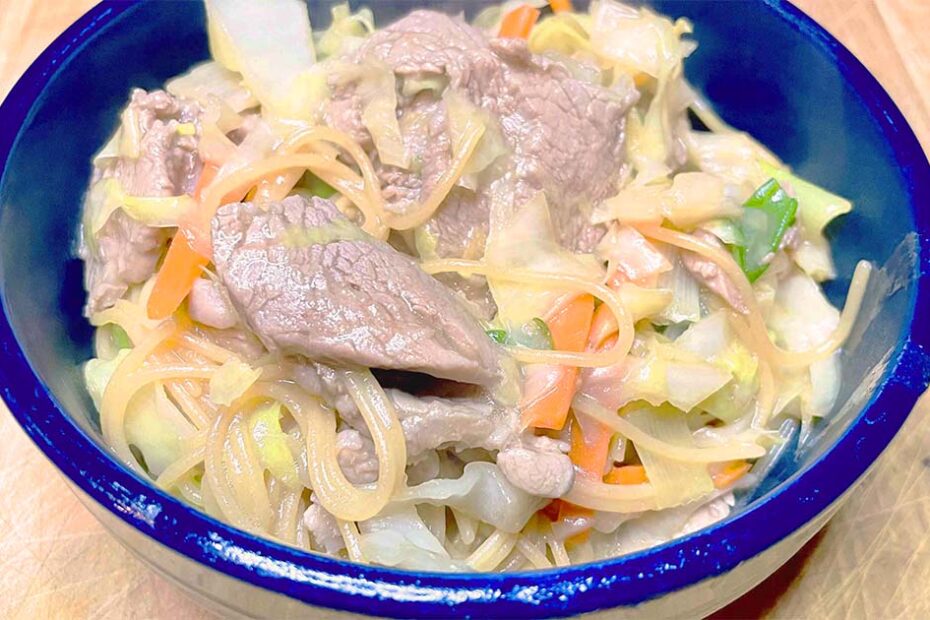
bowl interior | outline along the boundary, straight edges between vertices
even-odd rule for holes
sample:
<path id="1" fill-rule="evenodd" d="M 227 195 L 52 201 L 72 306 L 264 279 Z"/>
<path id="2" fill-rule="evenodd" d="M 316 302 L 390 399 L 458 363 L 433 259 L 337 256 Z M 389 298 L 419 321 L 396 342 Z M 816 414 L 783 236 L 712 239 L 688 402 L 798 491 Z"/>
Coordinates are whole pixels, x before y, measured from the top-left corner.
<path id="1" fill-rule="evenodd" d="M 730 124 L 750 132 L 804 176 L 855 201 L 855 212 L 829 227 L 839 278 L 826 287 L 832 301 L 841 306 L 855 262 L 863 257 L 888 269 L 873 280 L 865 314 L 871 318 L 868 331 L 858 328 L 844 354 L 843 379 L 836 415 L 816 429 L 812 448 L 793 451 L 756 494 L 766 493 L 827 452 L 872 397 L 886 370 L 897 362 L 898 348 L 910 328 L 915 298 L 914 219 L 906 171 L 902 169 L 867 104 L 848 83 L 843 68 L 799 30 L 788 26 L 764 3 L 661 1 L 651 3 L 659 12 L 692 19 L 699 48 L 686 65 L 689 78 Z M 97 416 L 81 382 L 80 364 L 90 356 L 91 329 L 80 313 L 84 300 L 81 263 L 74 256 L 75 233 L 93 154 L 104 144 L 132 87 L 155 88 L 208 56 L 202 5 L 194 2 L 148 2 L 128 10 L 64 59 L 32 108 L 19 133 L 0 184 L 0 285 L 6 314 L 28 362 L 60 406 L 87 435 L 99 443 Z M 375 13 L 382 24 L 423 2 L 372 2 Z M 449 12 L 463 10 L 471 16 L 488 3 L 461 0 L 429 3 Z M 328 2 L 310 2 L 315 25 L 328 23 Z"/>

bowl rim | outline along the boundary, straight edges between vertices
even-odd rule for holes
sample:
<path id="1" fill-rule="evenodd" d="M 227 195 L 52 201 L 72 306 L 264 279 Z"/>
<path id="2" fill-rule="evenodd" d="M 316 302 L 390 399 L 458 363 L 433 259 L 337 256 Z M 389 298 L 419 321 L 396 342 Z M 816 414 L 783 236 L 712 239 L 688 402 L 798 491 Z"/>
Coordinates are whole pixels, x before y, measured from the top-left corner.
<path id="1" fill-rule="evenodd" d="M 898 343 L 876 393 L 830 450 L 737 515 L 699 532 L 635 554 L 583 565 L 521 573 L 487 574 L 449 574 L 414 572 L 357 564 L 294 549 L 251 535 L 199 512 L 131 473 L 76 425 L 32 369 L 12 330 L 5 295 L 0 300 L 0 391 L 12 414 L 37 446 L 76 487 L 130 527 L 195 562 L 252 585 L 314 605 L 345 611 L 400 617 L 456 614 L 480 616 L 558 616 L 638 604 L 721 574 L 769 548 L 824 511 L 862 475 L 896 434 L 930 379 L 930 327 L 913 319 L 930 315 L 930 282 L 921 276 L 911 300 L 908 335 Z M 892 100 L 866 68 L 836 39 L 787 0 L 764 0 L 764 4 L 787 26 L 801 33 L 838 68 L 851 88 L 860 97 L 888 143 L 910 187 L 910 203 L 917 230 L 916 250 L 921 275 L 930 271 L 930 209 L 916 209 L 915 204 L 930 204 L 930 165 L 915 135 Z M 103 1 L 78 19 L 41 53 L 14 86 L 0 108 L 0 189 L 4 184 L 8 159 L 46 86 L 69 59 L 103 29 L 128 15 L 140 2 Z"/>

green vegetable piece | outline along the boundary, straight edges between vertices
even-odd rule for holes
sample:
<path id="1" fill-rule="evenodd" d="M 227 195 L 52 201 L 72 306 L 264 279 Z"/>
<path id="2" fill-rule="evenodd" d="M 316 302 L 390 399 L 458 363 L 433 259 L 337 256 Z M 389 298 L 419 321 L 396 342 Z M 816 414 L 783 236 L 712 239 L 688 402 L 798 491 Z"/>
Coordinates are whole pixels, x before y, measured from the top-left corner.
<path id="1" fill-rule="evenodd" d="M 125 330 L 118 325 L 113 324 L 111 327 L 111 332 L 112 340 L 117 349 L 129 349 L 133 348 L 133 344 Z"/>
<path id="2" fill-rule="evenodd" d="M 775 179 L 770 179 L 756 190 L 744 205 L 744 212 L 741 225 L 745 245 L 732 245 L 731 249 L 734 257 L 746 275 L 750 282 L 754 282 L 768 269 L 768 256 L 777 251 L 788 228 L 794 223 L 798 207 L 797 200 L 789 196 Z"/>
<path id="3" fill-rule="evenodd" d="M 331 186 L 315 175 L 307 171 L 301 178 L 297 186 L 304 189 L 312 196 L 318 196 L 324 198 L 329 198 L 335 194 L 336 190 Z"/>
<path id="4" fill-rule="evenodd" d="M 500 329 L 490 329 L 485 331 L 490 338 L 499 344 L 503 345 L 508 344 L 509 336 L 506 330 Z"/>

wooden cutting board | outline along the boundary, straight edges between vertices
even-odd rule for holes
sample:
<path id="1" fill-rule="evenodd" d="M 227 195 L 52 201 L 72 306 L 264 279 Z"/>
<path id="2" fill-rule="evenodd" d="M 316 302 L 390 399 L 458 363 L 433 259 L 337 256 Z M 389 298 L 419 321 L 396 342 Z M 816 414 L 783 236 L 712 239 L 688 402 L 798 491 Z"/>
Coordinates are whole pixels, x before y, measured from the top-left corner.
<path id="1" fill-rule="evenodd" d="M 930 397 L 925 396 L 904 430 L 861 489 L 830 524 L 802 553 L 756 590 L 718 614 L 722 619 L 766 616 L 772 618 L 930 618 L 930 546 L 927 531 L 930 526 Z M 0 618 L 213 618 L 125 551 L 79 504 L 54 470 L 0 405 L 0 435 L 5 441 L 0 453 Z M 930 142 L 930 0 L 796 0 L 798 4 L 854 51 L 890 91 L 927 148 Z M 17 77 L 53 38 L 95 2 L 88 0 L 0 0 L 0 96 L 5 96 Z"/>

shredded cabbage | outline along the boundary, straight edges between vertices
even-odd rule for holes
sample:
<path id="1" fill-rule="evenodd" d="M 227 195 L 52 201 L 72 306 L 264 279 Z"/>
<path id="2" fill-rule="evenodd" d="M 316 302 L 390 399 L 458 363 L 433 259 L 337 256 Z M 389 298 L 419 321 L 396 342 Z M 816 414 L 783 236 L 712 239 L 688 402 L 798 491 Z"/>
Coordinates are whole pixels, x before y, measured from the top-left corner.
<path id="1" fill-rule="evenodd" d="M 647 283 L 660 274 L 671 270 L 672 266 L 666 257 L 636 229 L 625 225 L 614 225 L 597 246 L 598 255 L 608 263 L 608 274 L 622 274 L 625 281 L 641 284 Z"/>
<path id="2" fill-rule="evenodd" d="M 145 467 L 151 475 L 156 477 L 183 454 L 182 440 L 193 432 L 193 428 L 167 396 L 162 385 L 153 385 L 142 390 L 130 401 L 125 422 L 126 440 L 141 453 Z"/>
<path id="3" fill-rule="evenodd" d="M 571 274 L 597 282 L 604 281 L 604 270 L 599 261 L 592 255 L 574 254 L 563 248 L 556 240 L 544 193 L 539 193 L 508 218 L 502 217 L 495 222 L 492 214 L 492 229 L 486 246 L 485 261 L 497 267 L 516 269 L 529 269 L 542 273 Z M 497 323 L 511 331 L 547 313 L 565 292 L 509 281 L 500 281 L 490 278 L 489 285 L 498 308 Z"/>
<path id="4" fill-rule="evenodd" d="M 176 227 L 183 216 L 196 208 L 197 203 L 190 195 L 163 197 L 153 197 L 131 196 L 125 193 L 117 179 L 111 177 L 99 181 L 91 187 L 85 205 L 85 217 L 90 224 L 86 232 L 95 237 L 104 226 L 115 210 L 121 209 L 130 217 L 148 226 L 169 228 Z"/>
<path id="5" fill-rule="evenodd" d="M 242 74 L 244 83 L 262 104 L 263 113 L 282 119 L 310 120 L 314 109 L 313 102 L 319 97 L 320 79 L 312 70 L 316 60 L 307 5 L 299 0 L 279 0 L 257 3 L 250 0 L 206 0 L 210 47 L 213 58 L 227 69 Z"/>
<path id="6" fill-rule="evenodd" d="M 634 446 L 646 470 L 646 474 L 656 493 L 656 504 L 659 509 L 676 506 L 694 501 L 714 491 L 713 481 L 704 463 L 689 463 L 664 458 L 639 446 Z M 668 407 L 642 407 L 626 413 L 625 417 L 636 426 L 653 437 L 670 444 L 685 447 L 695 447 L 685 414 Z"/>
<path id="7" fill-rule="evenodd" d="M 332 24 L 316 39 L 316 51 L 321 59 L 333 56 L 357 48 L 365 38 L 375 30 L 374 17 L 372 11 L 366 7 L 352 13 L 348 3 L 334 5 L 331 9 Z"/>
<path id="8" fill-rule="evenodd" d="M 675 341 L 675 346 L 695 354 L 733 376 L 733 381 L 701 402 L 697 407 L 726 422 L 733 422 L 744 414 L 751 402 L 756 390 L 756 377 L 758 369 L 758 359 L 733 335 L 724 312 L 719 310 L 694 324 Z"/>
<path id="9" fill-rule="evenodd" d="M 671 271 L 663 273 L 659 277 L 657 287 L 670 290 L 672 295 L 671 302 L 656 317 L 656 324 L 675 324 L 685 322 L 695 322 L 699 320 L 701 315 L 701 303 L 700 288 L 698 282 L 686 268 L 677 254 L 670 254 L 669 259 L 673 266 Z"/>
<path id="10" fill-rule="evenodd" d="M 554 52 L 570 57 L 579 52 L 590 52 L 591 46 L 588 31 L 590 24 L 590 16 L 565 12 L 553 15 L 545 19 L 533 28 L 529 36 L 528 47 L 533 53 L 540 54 L 547 52 Z"/>
<path id="11" fill-rule="evenodd" d="M 427 503 L 439 506 L 449 506 L 462 513 L 489 524 L 505 532 L 516 533 L 522 529 L 530 517 L 548 501 L 530 494 L 512 485 L 495 464 L 483 462 L 466 463 L 462 476 L 457 479 L 439 479 L 428 481 L 399 493 L 394 500 L 400 502 Z"/>
<path id="12" fill-rule="evenodd" d="M 253 369 L 250 365 L 235 358 L 232 358 L 223 363 L 212 375 L 209 381 L 209 398 L 215 405 L 229 406 L 252 386 L 262 374 L 261 369 Z"/>
<path id="13" fill-rule="evenodd" d="M 775 302 L 768 316 L 768 326 L 782 344 L 790 351 L 808 350 L 828 339 L 839 323 L 839 312 L 829 302 L 816 282 L 809 275 L 795 268 L 780 282 L 776 292 Z M 803 368 L 795 378 L 798 383 L 802 417 L 821 417 L 827 415 L 833 407 L 839 388 L 839 352 L 829 358 L 814 363 L 805 372 Z"/>
<path id="14" fill-rule="evenodd" d="M 694 50 L 693 42 L 681 40 L 682 35 L 692 32 L 690 23 L 683 19 L 673 21 L 643 8 L 637 9 L 612 0 L 595 0 L 590 7 L 591 22 L 590 31 L 591 44 L 599 54 L 614 61 L 629 73 L 644 73 L 658 79 L 670 67 L 678 64 Z"/>
<path id="15" fill-rule="evenodd" d="M 467 126 L 472 123 L 482 124 L 485 130 L 463 173 L 465 175 L 477 174 L 489 167 L 497 158 L 509 154 L 510 151 L 497 126 L 487 113 L 474 105 L 462 94 L 454 90 L 447 90 L 442 97 L 446 106 L 449 130 L 455 143 L 459 142 L 459 137 L 467 133 Z"/>
<path id="16" fill-rule="evenodd" d="M 464 572 L 469 570 L 466 563 L 452 559 L 443 545 L 430 531 L 418 514 L 413 505 L 389 504 L 378 516 L 359 523 L 360 535 L 359 542 L 363 555 L 367 561 L 387 566 L 411 570 L 442 571 Z"/>
<path id="17" fill-rule="evenodd" d="M 169 93 L 178 97 L 196 101 L 206 108 L 220 104 L 227 106 L 231 112 L 236 114 L 257 106 L 258 102 L 249 89 L 242 85 L 242 77 L 237 73 L 228 69 L 216 61 L 208 61 L 193 67 L 186 73 L 167 82 L 165 88 Z"/>
<path id="18" fill-rule="evenodd" d="M 83 372 L 85 384 L 97 410 L 100 411 L 104 392 L 114 372 L 119 365 L 131 351 L 131 349 L 120 349 L 112 359 L 107 359 L 91 358 L 84 366 Z"/>
<path id="19" fill-rule="evenodd" d="M 718 176 L 740 188 L 741 193 L 735 197 L 740 202 L 745 201 L 758 186 L 770 176 L 765 174 L 760 166 L 760 162 L 766 162 L 774 166 L 781 166 L 780 161 L 769 151 L 746 133 L 738 132 L 715 133 L 696 131 L 691 131 L 685 136 L 691 161 L 698 169 Z"/>
<path id="20" fill-rule="evenodd" d="M 406 150 L 397 115 L 397 92 L 394 72 L 385 64 L 370 57 L 364 64 L 342 63 L 335 64 L 329 73 L 331 79 L 338 85 L 356 83 L 356 93 L 362 103 L 362 122 L 371 135 L 381 161 L 385 164 L 407 169 L 410 165 L 410 157 Z"/>
<path id="21" fill-rule="evenodd" d="M 274 476 L 295 492 L 302 492 L 303 486 L 297 470 L 297 462 L 291 449 L 292 437 L 282 431 L 280 423 L 282 413 L 280 403 L 275 402 L 258 409 L 249 416 L 248 423 L 248 429 L 258 448 L 259 456 L 264 467 Z"/>
<path id="22" fill-rule="evenodd" d="M 607 222 L 615 220 L 626 223 L 660 223 L 664 217 L 677 227 L 687 229 L 708 221 L 737 215 L 741 213 L 738 203 L 731 199 L 732 193 L 728 191 L 725 182 L 716 175 L 700 172 L 684 172 L 674 176 L 671 181 L 660 179 L 646 185 L 632 184 L 623 189 L 616 195 L 602 202 L 596 209 L 592 218 L 596 222 Z"/>

